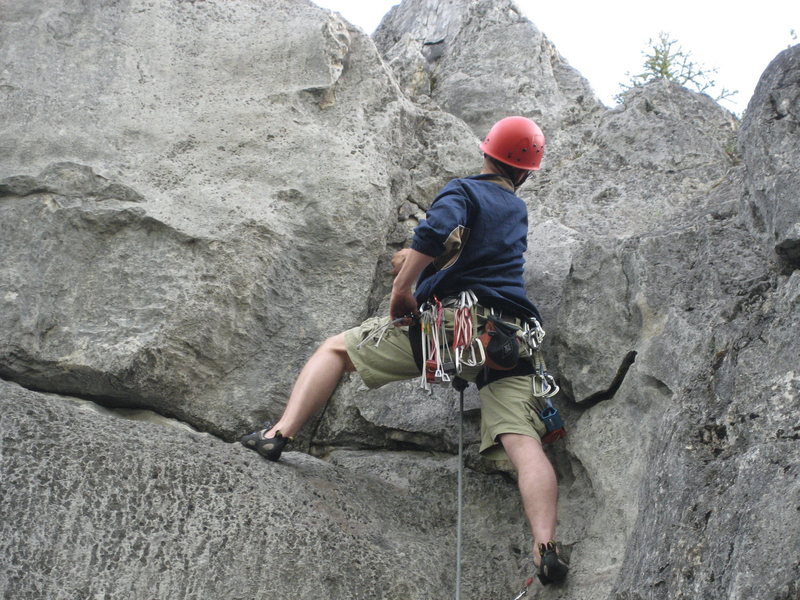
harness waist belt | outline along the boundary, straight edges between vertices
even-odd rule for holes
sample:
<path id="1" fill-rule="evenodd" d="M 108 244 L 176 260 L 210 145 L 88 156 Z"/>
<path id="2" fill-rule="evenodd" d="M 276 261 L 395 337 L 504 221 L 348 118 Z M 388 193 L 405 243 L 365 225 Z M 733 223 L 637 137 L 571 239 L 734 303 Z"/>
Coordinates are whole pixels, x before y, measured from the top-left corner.
<path id="1" fill-rule="evenodd" d="M 513 325 L 522 328 L 527 320 L 510 314 L 505 314 L 501 311 L 497 310 L 493 313 L 493 309 L 476 303 L 471 310 L 478 316 L 486 318 L 493 314 L 496 318 L 502 321 Z M 447 297 L 441 301 L 443 307 L 448 308 L 458 307 L 459 299 L 454 297 Z"/>
<path id="2" fill-rule="evenodd" d="M 480 389 L 486 385 L 493 382 L 507 377 L 518 376 L 525 376 L 535 374 L 536 370 L 535 366 L 531 360 L 527 358 L 520 358 L 519 362 L 513 369 L 499 371 L 485 367 L 477 377 L 475 381 L 476 386 Z M 421 374 L 423 369 L 421 328 L 418 320 L 410 325 L 408 330 L 413 356 L 418 369 Z"/>

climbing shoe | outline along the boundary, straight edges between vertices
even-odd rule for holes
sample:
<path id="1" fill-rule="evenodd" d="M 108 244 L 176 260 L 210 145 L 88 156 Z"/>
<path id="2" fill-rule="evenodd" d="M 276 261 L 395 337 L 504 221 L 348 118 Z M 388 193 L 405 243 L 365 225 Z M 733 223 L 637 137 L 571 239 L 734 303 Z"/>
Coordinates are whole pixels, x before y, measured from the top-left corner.
<path id="1" fill-rule="evenodd" d="M 272 421 L 263 424 L 263 429 L 246 435 L 240 438 L 240 443 L 246 447 L 255 450 L 262 456 L 271 461 L 277 461 L 285 447 L 292 439 L 291 437 L 286 437 L 277 432 L 274 437 L 265 437 L 266 435 L 276 422 Z"/>
<path id="2" fill-rule="evenodd" d="M 537 577 L 543 585 L 562 583 L 565 579 L 569 570 L 569 566 L 561 560 L 557 552 L 556 546 L 556 542 L 551 541 L 546 544 L 539 544 L 540 562 L 537 573 Z"/>

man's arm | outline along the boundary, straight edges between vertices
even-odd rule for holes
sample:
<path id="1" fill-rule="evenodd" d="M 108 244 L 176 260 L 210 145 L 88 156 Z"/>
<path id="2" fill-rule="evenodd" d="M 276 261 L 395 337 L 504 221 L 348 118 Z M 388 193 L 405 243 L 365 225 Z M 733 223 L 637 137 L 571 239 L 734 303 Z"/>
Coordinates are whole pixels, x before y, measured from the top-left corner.
<path id="1" fill-rule="evenodd" d="M 396 275 L 393 283 L 390 302 L 390 316 L 392 320 L 403 319 L 396 325 L 408 325 L 411 321 L 411 317 L 419 314 L 417 302 L 412 293 L 412 289 L 420 274 L 435 258 L 409 248 L 407 248 L 398 252 L 392 259 L 393 271 Z"/>

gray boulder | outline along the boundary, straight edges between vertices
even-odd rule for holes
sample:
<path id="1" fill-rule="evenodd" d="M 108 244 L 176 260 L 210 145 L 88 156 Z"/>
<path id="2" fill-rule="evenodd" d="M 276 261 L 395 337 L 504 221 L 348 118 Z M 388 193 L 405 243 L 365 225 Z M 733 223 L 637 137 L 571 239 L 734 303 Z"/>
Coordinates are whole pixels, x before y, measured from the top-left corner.
<path id="1" fill-rule="evenodd" d="M 570 153 L 545 154 L 547 170 L 535 176 L 528 190 L 531 195 L 532 219 L 545 220 L 555 218 L 570 228 L 592 237 L 623 237 L 656 231 L 677 219 L 694 217 L 717 187 L 723 184 L 729 171 L 739 160 L 734 154 L 737 126 L 734 117 L 706 96 L 691 92 L 671 82 L 658 80 L 627 93 L 622 104 L 588 120 L 586 134 Z"/>
<path id="2" fill-rule="evenodd" d="M 790 278 L 777 281 L 774 288 L 763 286 L 742 290 L 739 316 L 715 328 L 713 340 L 718 347 L 712 360 L 705 360 L 665 407 L 659 430 L 649 448 L 649 473 L 638 493 L 647 506 L 637 516 L 613 598 L 668 598 L 692 596 L 790 600 L 799 596 L 800 566 L 795 560 L 800 532 L 797 515 L 800 504 L 800 450 L 797 414 L 800 383 L 797 373 L 796 321 L 798 317 L 798 277 L 796 271 Z"/>
<path id="3" fill-rule="evenodd" d="M 31 392 L 16 385 L 0 382 L 0 463 L 3 478 L 0 590 L 3 597 L 24 600 L 102 597 L 110 599 L 155 598 L 415 598 L 443 597 L 451 594 L 454 557 L 454 458 L 383 456 L 377 461 L 386 478 L 369 475 L 371 458 L 339 453 L 331 463 L 289 451 L 279 463 L 268 463 L 252 452 L 205 434 L 167 426 L 123 420 L 68 397 Z M 498 476 L 469 477 L 466 486 L 471 499 L 464 511 L 470 527 L 464 538 L 472 574 L 464 586 L 465 594 L 489 596 L 518 570 L 512 561 L 480 561 L 480 555 L 496 557 L 513 550 L 519 557 L 525 536 L 517 520 L 516 491 Z"/>

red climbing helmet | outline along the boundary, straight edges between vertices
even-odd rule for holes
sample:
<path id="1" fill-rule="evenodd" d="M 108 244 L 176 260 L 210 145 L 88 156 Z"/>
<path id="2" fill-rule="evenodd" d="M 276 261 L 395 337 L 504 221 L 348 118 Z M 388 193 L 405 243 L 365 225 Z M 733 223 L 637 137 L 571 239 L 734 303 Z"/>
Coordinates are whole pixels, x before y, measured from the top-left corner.
<path id="1" fill-rule="evenodd" d="M 528 170 L 539 170 L 544 151 L 545 137 L 538 125 L 530 119 L 520 116 L 511 116 L 503 119 L 494 124 L 481 144 L 480 149 L 489 156 L 503 163 L 519 169 Z"/>

